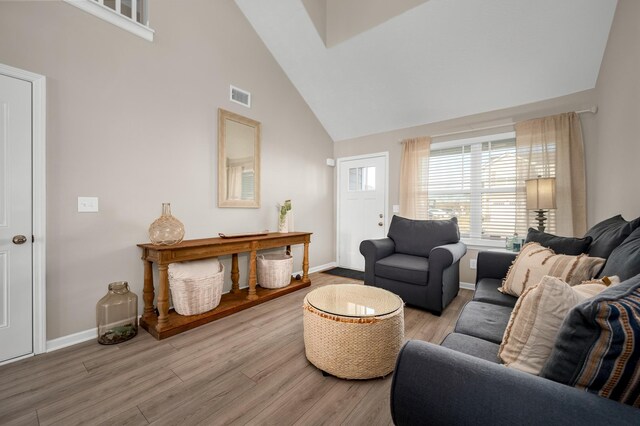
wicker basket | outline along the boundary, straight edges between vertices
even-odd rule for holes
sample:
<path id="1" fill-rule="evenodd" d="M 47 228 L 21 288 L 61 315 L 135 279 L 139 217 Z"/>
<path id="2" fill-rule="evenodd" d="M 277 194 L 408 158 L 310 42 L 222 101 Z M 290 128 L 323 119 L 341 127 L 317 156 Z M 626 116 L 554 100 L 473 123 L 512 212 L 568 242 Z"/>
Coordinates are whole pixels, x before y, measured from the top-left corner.
<path id="1" fill-rule="evenodd" d="M 269 289 L 281 288 L 290 284 L 293 267 L 293 257 L 288 254 L 269 254 L 265 255 L 259 255 L 257 258 L 257 263 L 258 283 L 261 287 Z"/>
<path id="2" fill-rule="evenodd" d="M 191 277 L 184 269 L 184 263 L 182 264 L 183 270 L 178 273 L 170 269 L 173 264 L 170 264 L 169 275 L 169 280 L 174 310 L 181 315 L 194 315 L 209 311 L 213 309 L 219 305 L 222 293 L 224 274 L 224 266 L 216 260 L 213 266 L 212 272 L 208 272 L 204 275 L 201 273 L 202 267 L 198 267 L 194 268 L 195 273 Z"/>

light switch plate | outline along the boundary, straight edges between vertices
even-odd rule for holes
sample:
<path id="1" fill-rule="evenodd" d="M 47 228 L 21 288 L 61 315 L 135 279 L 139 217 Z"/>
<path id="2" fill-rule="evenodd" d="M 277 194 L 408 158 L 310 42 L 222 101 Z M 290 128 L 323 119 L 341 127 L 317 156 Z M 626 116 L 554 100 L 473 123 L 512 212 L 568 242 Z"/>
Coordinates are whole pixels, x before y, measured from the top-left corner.
<path id="1" fill-rule="evenodd" d="M 78 203 L 77 212 L 99 212 L 98 197 L 78 197 Z"/>
<path id="2" fill-rule="evenodd" d="M 334 167 L 335 165 L 335 160 L 331 158 L 327 158 L 326 161 L 327 166 L 329 166 Z"/>
<path id="3" fill-rule="evenodd" d="M 477 267 L 477 259 L 470 259 L 470 269 L 475 270 Z"/>
<path id="4" fill-rule="evenodd" d="M 393 205 L 392 208 L 393 213 L 399 213 L 400 209 L 400 206 L 398 205 Z"/>

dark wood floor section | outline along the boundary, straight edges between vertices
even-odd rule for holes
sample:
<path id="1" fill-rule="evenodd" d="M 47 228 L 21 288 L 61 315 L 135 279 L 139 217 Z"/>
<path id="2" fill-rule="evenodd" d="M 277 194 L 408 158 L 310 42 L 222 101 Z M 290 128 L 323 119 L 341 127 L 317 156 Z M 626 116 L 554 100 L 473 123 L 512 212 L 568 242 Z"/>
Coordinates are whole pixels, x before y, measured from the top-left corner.
<path id="1" fill-rule="evenodd" d="M 390 425 L 389 396 L 390 378 L 361 381 L 348 381 L 324 376 L 306 360 L 304 353 L 301 305 L 305 294 L 321 285 L 353 282 L 357 281 L 321 273 L 311 274 L 313 286 L 159 342 L 143 330 L 133 340 L 114 346 L 102 346 L 93 341 L 0 367 L 0 425 L 64 425 L 91 424 L 120 425 L 216 425 L 220 424 L 249 425 Z M 405 311 L 405 337 L 439 343 L 452 329 L 460 309 L 471 297 L 471 291 L 463 290 L 440 317 L 409 307 Z"/>

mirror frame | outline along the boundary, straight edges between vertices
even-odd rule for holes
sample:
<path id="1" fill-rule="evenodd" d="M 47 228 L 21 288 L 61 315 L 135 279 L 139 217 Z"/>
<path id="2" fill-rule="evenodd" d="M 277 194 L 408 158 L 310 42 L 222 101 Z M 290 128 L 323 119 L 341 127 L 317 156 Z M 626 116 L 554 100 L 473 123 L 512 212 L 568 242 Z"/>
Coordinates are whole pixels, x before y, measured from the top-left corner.
<path id="1" fill-rule="evenodd" d="M 218 111 L 218 207 L 231 208 L 260 208 L 260 152 L 261 130 L 261 123 L 235 113 L 219 108 Z M 254 128 L 255 132 L 254 147 L 254 190 L 255 196 L 253 200 L 230 200 L 226 199 L 227 176 L 225 156 L 226 150 L 226 144 L 231 142 L 226 140 L 226 120 L 230 120 Z"/>

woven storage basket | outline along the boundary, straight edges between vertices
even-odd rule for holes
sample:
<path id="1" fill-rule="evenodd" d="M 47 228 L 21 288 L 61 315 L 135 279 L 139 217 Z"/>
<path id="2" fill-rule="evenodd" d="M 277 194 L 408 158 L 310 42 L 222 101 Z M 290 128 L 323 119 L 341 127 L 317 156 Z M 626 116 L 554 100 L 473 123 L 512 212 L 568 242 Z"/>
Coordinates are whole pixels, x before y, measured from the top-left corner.
<path id="1" fill-rule="evenodd" d="M 385 376 L 393 371 L 397 356 L 402 346 L 404 338 L 404 317 L 402 304 L 398 310 L 387 315 L 367 318 L 349 317 L 327 314 L 316 309 L 310 305 L 305 297 L 303 308 L 303 319 L 305 354 L 308 360 L 319 369 L 340 378 L 347 379 L 367 379 Z"/>
<path id="2" fill-rule="evenodd" d="M 184 263 L 180 266 L 182 270 L 178 273 L 170 269 L 173 264 L 170 264 L 169 277 L 170 288 L 175 311 L 181 315 L 194 315 L 209 311 L 218 306 L 220 302 L 222 291 L 224 275 L 224 268 L 223 264 L 216 261 L 212 264 L 213 268 L 211 273 L 202 274 L 202 265 L 193 268 L 195 273 L 194 276 L 190 277 L 187 269 L 185 270 L 184 266 L 190 263 Z"/>
<path id="3" fill-rule="evenodd" d="M 281 288 L 290 285 L 293 266 L 293 257 L 288 254 L 269 254 L 265 255 L 259 255 L 257 258 L 257 263 L 258 283 L 261 287 L 269 289 Z"/>

